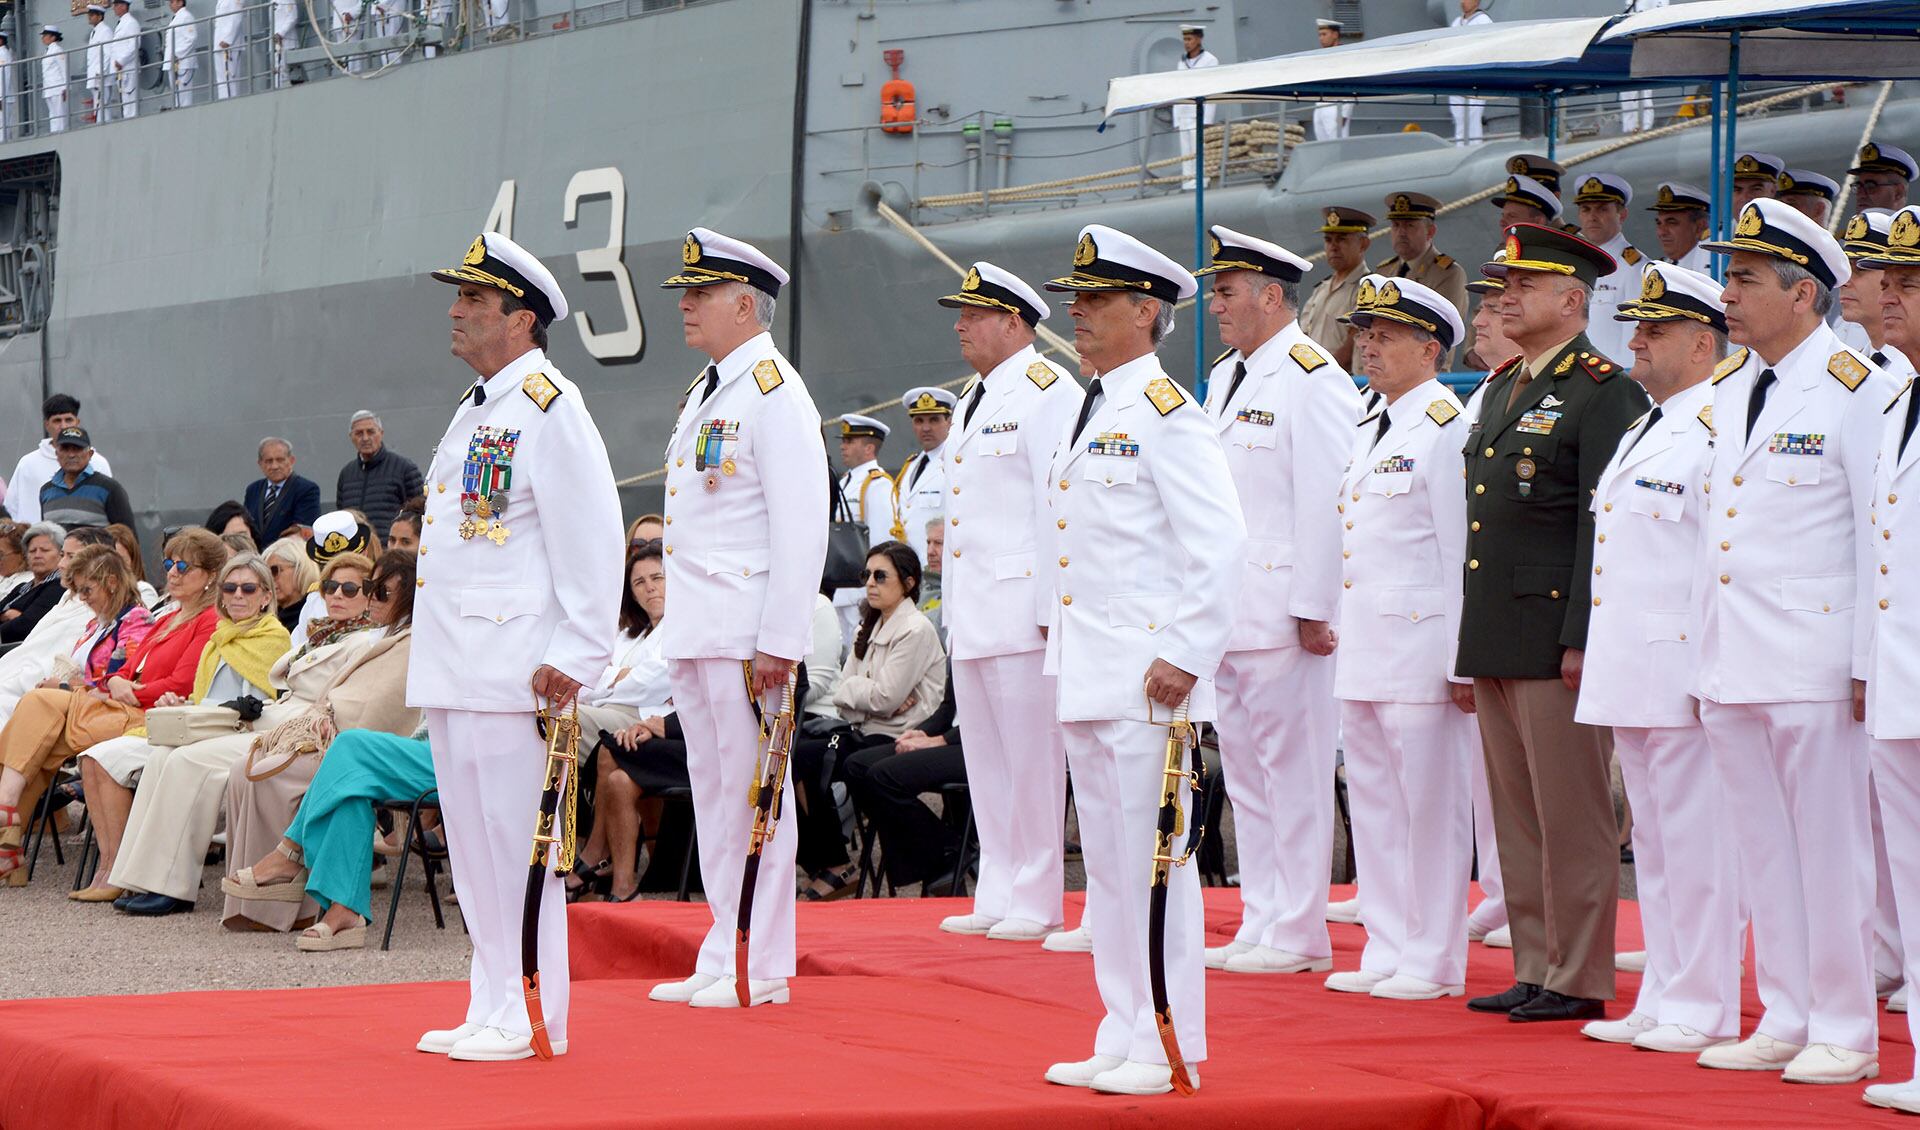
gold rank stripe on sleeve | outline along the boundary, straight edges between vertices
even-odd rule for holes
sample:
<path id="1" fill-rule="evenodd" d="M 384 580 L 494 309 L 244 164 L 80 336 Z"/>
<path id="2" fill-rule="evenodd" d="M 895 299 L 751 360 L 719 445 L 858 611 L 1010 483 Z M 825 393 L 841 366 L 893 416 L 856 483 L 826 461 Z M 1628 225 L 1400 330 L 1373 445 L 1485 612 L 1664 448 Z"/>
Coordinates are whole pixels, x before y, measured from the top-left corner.
<path id="1" fill-rule="evenodd" d="M 1459 411 L 1451 403 L 1444 399 L 1436 399 L 1429 404 L 1426 409 L 1426 415 L 1434 421 L 1437 425 L 1444 426 L 1459 415 Z"/>
<path id="2" fill-rule="evenodd" d="M 1327 364 L 1327 359 L 1311 346 L 1302 342 L 1294 345 L 1289 351 L 1289 356 L 1301 367 L 1304 372 L 1310 373 Z"/>
<path id="3" fill-rule="evenodd" d="M 1165 416 L 1185 404 L 1187 399 L 1185 394 L 1170 380 L 1164 377 L 1151 380 L 1145 387 L 1145 395 L 1161 416 Z"/>
<path id="4" fill-rule="evenodd" d="M 1027 368 L 1026 375 L 1031 382 L 1038 388 L 1044 391 L 1057 381 L 1059 374 L 1050 366 L 1042 361 L 1036 361 Z"/>
<path id="5" fill-rule="evenodd" d="M 1711 377 L 1711 382 L 1716 384 L 1725 379 L 1744 365 L 1749 357 L 1749 349 L 1742 347 L 1731 354 L 1716 366 Z"/>
<path id="6" fill-rule="evenodd" d="M 1865 362 L 1854 356 L 1850 351 L 1844 350 L 1832 354 L 1826 370 L 1850 391 L 1856 390 L 1869 374 L 1870 370 Z"/>
<path id="7" fill-rule="evenodd" d="M 1900 403 L 1903 396 L 1905 396 L 1914 384 L 1914 380 L 1910 378 L 1896 395 L 1883 410 L 1883 414 L 1889 413 Z"/>
<path id="8" fill-rule="evenodd" d="M 753 369 L 753 375 L 760 392 L 764 395 L 770 393 L 781 385 L 784 380 L 776 362 L 771 359 L 765 359 L 756 363 Z"/>
<path id="9" fill-rule="evenodd" d="M 1717 438 L 1717 433 L 1712 422 L 1712 404 L 1706 404 L 1700 411 L 1697 416 L 1698 421 L 1707 428 L 1710 438 Z"/>
<path id="10" fill-rule="evenodd" d="M 544 414 L 561 394 L 561 390 L 543 373 L 534 373 L 525 378 L 520 389 Z"/>

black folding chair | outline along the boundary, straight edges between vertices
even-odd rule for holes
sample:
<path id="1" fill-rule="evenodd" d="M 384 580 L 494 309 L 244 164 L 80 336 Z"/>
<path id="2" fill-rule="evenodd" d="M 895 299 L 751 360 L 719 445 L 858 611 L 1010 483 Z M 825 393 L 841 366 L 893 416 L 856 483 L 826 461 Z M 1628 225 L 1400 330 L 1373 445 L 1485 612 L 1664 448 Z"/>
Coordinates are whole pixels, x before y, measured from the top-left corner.
<path id="1" fill-rule="evenodd" d="M 977 842 L 973 810 L 971 804 L 969 786 L 963 782 L 953 782 L 942 786 L 943 810 L 950 811 L 953 804 L 965 805 L 965 816 L 953 873 L 949 881 L 947 894 L 953 897 L 964 897 L 966 876 L 973 864 L 971 857 L 977 854 Z"/>
<path id="2" fill-rule="evenodd" d="M 436 860 L 447 860 L 445 848 L 435 849 L 429 842 L 421 819 L 423 812 L 438 812 L 437 788 L 430 788 L 411 801 L 399 800 L 379 802 L 376 807 L 396 812 L 407 811 L 407 817 L 401 851 L 395 868 L 387 920 L 380 949 L 386 952 L 389 948 L 406 876 L 408 857 L 414 854 L 419 854 L 424 869 L 426 891 L 437 929 L 444 929 L 445 921 L 436 881 Z"/>

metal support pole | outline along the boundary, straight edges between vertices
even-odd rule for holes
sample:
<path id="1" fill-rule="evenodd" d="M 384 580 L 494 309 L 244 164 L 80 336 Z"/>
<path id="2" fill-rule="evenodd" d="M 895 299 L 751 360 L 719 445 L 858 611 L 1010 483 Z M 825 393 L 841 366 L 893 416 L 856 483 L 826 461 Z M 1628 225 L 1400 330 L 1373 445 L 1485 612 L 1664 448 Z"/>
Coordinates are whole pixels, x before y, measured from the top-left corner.
<path id="1" fill-rule="evenodd" d="M 1728 163 L 1722 152 L 1722 136 L 1721 117 L 1724 105 L 1722 86 L 1718 81 L 1711 84 L 1710 103 L 1711 126 L 1710 132 L 1709 197 L 1711 208 L 1711 239 L 1720 240 L 1726 237 L 1726 215 L 1728 198 L 1722 194 L 1726 188 Z"/>
<path id="2" fill-rule="evenodd" d="M 1546 136 L 1547 159 L 1556 160 L 1557 144 L 1559 129 L 1559 96 L 1557 92 L 1551 92 L 1547 95 Z"/>
<path id="3" fill-rule="evenodd" d="M 1737 155 L 1737 130 L 1739 95 L 1740 53 L 1740 33 L 1734 30 L 1729 36 L 1728 77 L 1723 109 L 1726 139 L 1723 155 L 1726 166 L 1730 169 Z M 1734 219 L 1731 215 L 1731 177 L 1727 175 L 1723 179 L 1727 187 L 1722 220 L 1730 234 Z"/>
<path id="4" fill-rule="evenodd" d="M 1196 270 L 1205 266 L 1208 259 L 1205 214 L 1206 171 L 1204 158 L 1205 120 L 1205 98 L 1195 98 L 1194 103 L 1197 140 L 1194 217 L 1195 244 L 1194 261 Z M 1205 364 L 1206 349 L 1205 330 L 1206 302 L 1197 294 L 1194 306 L 1194 376 L 1192 384 L 1196 400 L 1205 403 L 1208 374 Z"/>

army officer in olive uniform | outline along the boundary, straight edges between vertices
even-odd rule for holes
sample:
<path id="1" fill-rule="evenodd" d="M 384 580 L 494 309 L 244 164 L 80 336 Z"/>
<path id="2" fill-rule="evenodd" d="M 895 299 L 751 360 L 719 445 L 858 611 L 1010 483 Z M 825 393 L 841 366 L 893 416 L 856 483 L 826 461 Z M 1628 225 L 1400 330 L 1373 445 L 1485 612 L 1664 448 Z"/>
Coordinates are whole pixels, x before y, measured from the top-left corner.
<path id="1" fill-rule="evenodd" d="M 1390 239 L 1396 254 L 1377 264 L 1373 270 L 1380 275 L 1397 278 L 1409 278 L 1439 293 L 1449 301 L 1463 321 L 1468 317 L 1467 280 L 1465 268 L 1451 256 L 1440 252 L 1435 245 L 1439 200 L 1423 193 L 1400 191 L 1386 197 L 1386 217 L 1390 225 Z"/>
<path id="2" fill-rule="evenodd" d="M 1515 956 L 1516 984 L 1506 992 L 1469 1001 L 1469 1007 L 1523 1021 L 1597 1019 L 1613 993 L 1613 938 L 1618 879 L 1617 837 L 1610 790 L 1608 733 L 1573 721 L 1588 623 L 1594 528 L 1587 503 L 1629 422 L 1646 410 L 1646 397 L 1615 362 L 1595 353 L 1586 335 L 1588 296 L 1597 279 L 1616 269 L 1610 255 L 1582 239 L 1544 226 L 1522 224 L 1507 228 L 1504 258 L 1481 269 L 1508 282 L 1497 300 L 1506 333 L 1521 353 L 1492 374 L 1477 401 L 1466 453 L 1468 528 L 1457 675 L 1473 677 Z"/>

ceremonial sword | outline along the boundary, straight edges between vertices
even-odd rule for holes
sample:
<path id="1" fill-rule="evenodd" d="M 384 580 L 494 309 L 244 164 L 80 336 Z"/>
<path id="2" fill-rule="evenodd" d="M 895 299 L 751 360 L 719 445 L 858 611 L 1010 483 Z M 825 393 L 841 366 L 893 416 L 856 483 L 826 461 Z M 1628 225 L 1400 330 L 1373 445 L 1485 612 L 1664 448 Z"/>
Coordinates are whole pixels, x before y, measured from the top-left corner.
<path id="1" fill-rule="evenodd" d="M 751 1007 L 749 967 L 751 917 L 758 872 L 764 847 L 773 837 L 781 811 L 784 781 L 794 733 L 795 672 L 790 670 L 783 685 L 779 710 L 769 727 L 753 695 L 751 662 L 742 662 L 748 685 L 749 700 L 760 722 L 763 748 L 747 797 L 755 816 L 744 866 L 737 913 L 735 955 L 737 1001 L 742 1008 Z"/>
<path id="2" fill-rule="evenodd" d="M 1148 950 L 1150 987 L 1157 1029 L 1166 1054 L 1174 1088 L 1184 1096 L 1195 1092 L 1178 1044 L 1167 990 L 1165 964 L 1165 939 L 1168 896 L 1172 869 L 1188 862 L 1204 836 L 1205 770 L 1194 725 L 1188 719 L 1190 698 L 1183 698 L 1169 723 L 1157 821 L 1150 894 Z M 1179 856 L 1173 855 L 1173 840 L 1184 829 L 1179 793 L 1184 783 L 1192 793 L 1195 813 L 1185 849 Z M 1148 721 L 1153 724 L 1152 699 L 1148 698 Z M 1194 768 L 1190 771 L 1184 766 L 1190 756 Z"/>
<path id="3" fill-rule="evenodd" d="M 532 1047 L 539 1059 L 548 1060 L 554 1057 L 540 1000 L 539 947 L 539 920 L 546 881 L 545 872 L 550 847 L 554 850 L 553 871 L 564 876 L 574 867 L 576 847 L 577 777 L 579 739 L 578 696 L 576 692 L 567 715 L 555 717 L 546 706 L 536 710 L 536 726 L 547 743 L 547 764 L 533 841 L 524 906 L 521 945 L 524 996 L 531 1029 Z M 555 832 L 556 815 L 561 817 L 559 833 Z M 562 806 L 564 780 L 564 813 Z"/>

